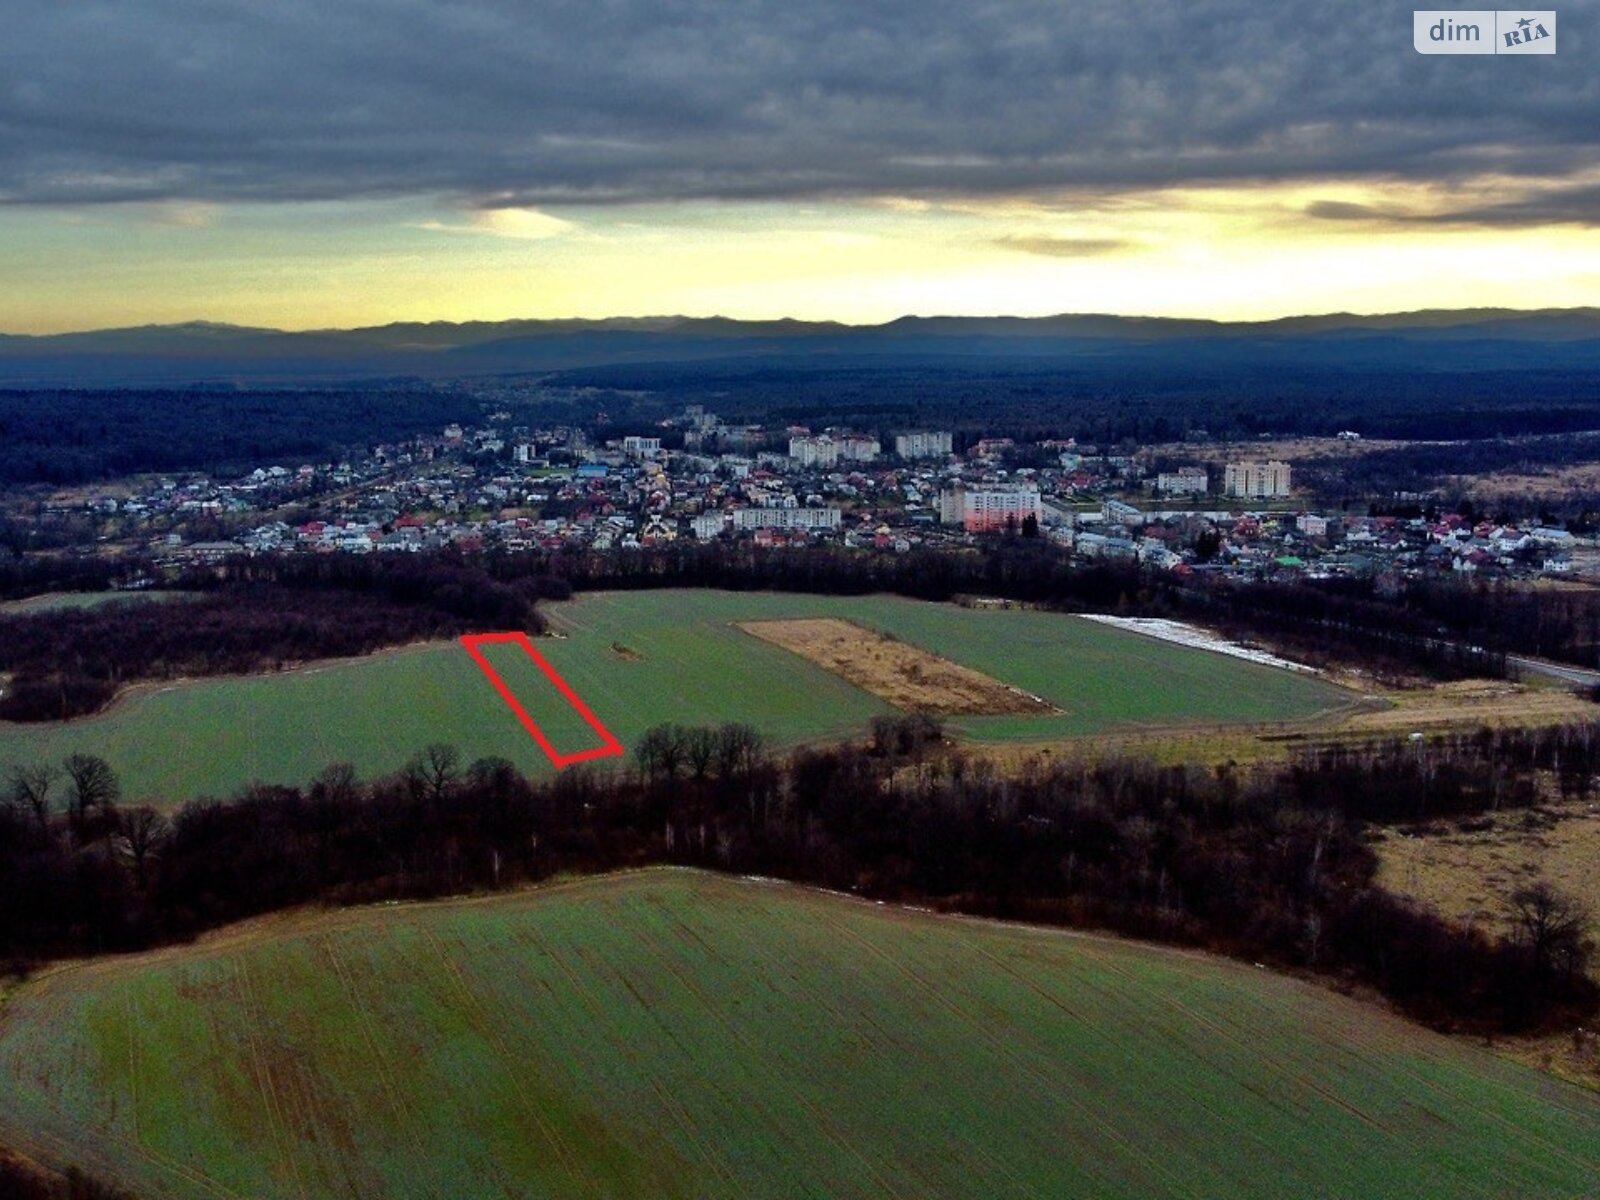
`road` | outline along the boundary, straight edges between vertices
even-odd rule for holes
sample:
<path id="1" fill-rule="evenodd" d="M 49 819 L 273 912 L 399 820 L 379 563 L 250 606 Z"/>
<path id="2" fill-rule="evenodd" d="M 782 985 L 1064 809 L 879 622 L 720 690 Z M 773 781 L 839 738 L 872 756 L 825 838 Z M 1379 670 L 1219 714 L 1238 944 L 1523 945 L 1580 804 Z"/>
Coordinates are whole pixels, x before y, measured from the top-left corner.
<path id="1" fill-rule="evenodd" d="M 1512 655 L 1507 655 L 1506 663 L 1513 673 L 1520 675 L 1536 675 L 1581 687 L 1600 686 L 1600 670 L 1588 669 L 1542 659 Z"/>

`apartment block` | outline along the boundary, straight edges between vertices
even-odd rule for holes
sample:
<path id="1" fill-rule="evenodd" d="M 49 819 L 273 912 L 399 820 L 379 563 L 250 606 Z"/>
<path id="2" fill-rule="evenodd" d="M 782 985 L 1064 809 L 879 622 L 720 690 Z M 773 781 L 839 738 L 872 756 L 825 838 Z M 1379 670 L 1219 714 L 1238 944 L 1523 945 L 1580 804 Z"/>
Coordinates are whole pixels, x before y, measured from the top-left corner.
<path id="1" fill-rule="evenodd" d="M 896 455 L 904 459 L 920 459 L 947 456 L 953 451 L 953 434 L 947 431 L 918 431 L 896 434 L 894 441 Z"/>
<path id="2" fill-rule="evenodd" d="M 1224 489 L 1227 496 L 1236 498 L 1259 499 L 1288 497 L 1291 489 L 1291 466 L 1286 462 L 1274 460 L 1265 462 L 1253 461 L 1226 464 Z"/>

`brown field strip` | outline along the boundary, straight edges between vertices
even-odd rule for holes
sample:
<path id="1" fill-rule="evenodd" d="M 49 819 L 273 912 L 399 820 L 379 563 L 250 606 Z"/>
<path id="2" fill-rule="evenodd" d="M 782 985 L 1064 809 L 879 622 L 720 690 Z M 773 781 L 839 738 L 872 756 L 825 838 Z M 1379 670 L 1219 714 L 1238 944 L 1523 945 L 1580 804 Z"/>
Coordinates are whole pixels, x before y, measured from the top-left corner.
<path id="1" fill-rule="evenodd" d="M 1329 744 L 1374 744 L 1419 733 L 1429 736 L 1491 728 L 1544 727 L 1600 720 L 1600 705 L 1566 689 L 1474 679 L 1396 690 L 1374 690 L 1341 707 L 1310 718 L 1254 725 L 1139 726 L 1116 732 L 1048 738 L 1035 742 L 963 743 L 961 750 L 968 758 L 984 760 L 1007 772 L 1059 761 L 1094 761 L 1117 758 L 1147 758 L 1163 765 L 1214 765 L 1286 761 L 1296 752 Z"/>
<path id="2" fill-rule="evenodd" d="M 1046 701 L 985 674 L 889 636 L 840 618 L 796 618 L 741 622 L 738 628 L 810 661 L 899 709 L 949 715 L 1053 714 L 1062 711 Z"/>

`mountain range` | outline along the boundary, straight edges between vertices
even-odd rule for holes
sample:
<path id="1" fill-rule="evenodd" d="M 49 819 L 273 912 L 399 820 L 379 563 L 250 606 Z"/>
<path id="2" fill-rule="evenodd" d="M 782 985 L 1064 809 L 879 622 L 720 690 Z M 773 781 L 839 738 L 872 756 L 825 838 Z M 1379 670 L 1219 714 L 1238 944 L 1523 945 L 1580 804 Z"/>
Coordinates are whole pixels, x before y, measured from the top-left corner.
<path id="1" fill-rule="evenodd" d="M 1242 322 L 1089 314 L 1036 317 L 905 317 L 882 324 L 674 317 L 399 323 L 363 328 L 292 332 L 201 321 L 48 335 L 0 335 L 0 385 L 14 387 L 329 384 L 369 379 L 432 379 L 541 373 L 587 367 L 665 363 L 769 364 L 787 369 L 982 358 L 1049 360 L 1108 368 L 1342 367 L 1434 371 L 1600 369 L 1600 308 L 1525 310 L 1479 308 L 1364 315 L 1341 313 Z"/>

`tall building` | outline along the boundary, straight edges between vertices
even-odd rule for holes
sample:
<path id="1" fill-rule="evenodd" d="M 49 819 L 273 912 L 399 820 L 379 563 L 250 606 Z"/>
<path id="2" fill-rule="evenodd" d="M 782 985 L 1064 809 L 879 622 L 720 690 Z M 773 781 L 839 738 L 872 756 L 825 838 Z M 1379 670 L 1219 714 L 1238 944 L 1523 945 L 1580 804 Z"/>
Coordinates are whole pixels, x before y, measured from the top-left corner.
<path id="1" fill-rule="evenodd" d="M 826 434 L 815 436 L 798 436 L 790 439 L 788 456 L 802 467 L 816 467 L 827 468 L 836 466 L 839 458 L 839 444 Z"/>
<path id="2" fill-rule="evenodd" d="M 1036 484 L 1026 483 L 969 488 L 959 486 L 941 492 L 939 500 L 940 520 L 946 524 L 960 524 L 965 531 L 977 533 L 1019 529 L 1028 516 L 1038 521 L 1042 511 L 1040 494 Z"/>
<path id="3" fill-rule="evenodd" d="M 1281 498 L 1289 496 L 1291 488 L 1291 465 L 1283 461 L 1273 460 L 1264 462 L 1250 461 L 1226 464 L 1224 490 L 1229 497 L 1251 499 Z"/>
<path id="4" fill-rule="evenodd" d="M 844 461 L 870 462 L 880 454 L 880 443 L 876 438 L 862 434 L 846 433 L 838 436 L 839 458 Z"/>
<path id="5" fill-rule="evenodd" d="M 832 468 L 842 461 L 867 462 L 876 458 L 881 450 L 878 440 L 867 435 L 845 432 L 791 437 L 789 445 L 789 457 L 803 467 Z"/>
<path id="6" fill-rule="evenodd" d="M 632 458 L 640 458 L 653 457 L 661 452 L 661 439 L 657 437 L 647 437 L 630 435 L 623 438 L 623 453 Z"/>
<path id="7" fill-rule="evenodd" d="M 918 459 L 945 456 L 952 452 L 953 436 L 949 431 L 918 431 L 896 434 L 894 443 L 896 455 L 904 459 Z"/>

